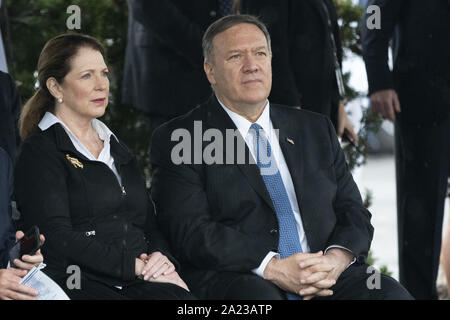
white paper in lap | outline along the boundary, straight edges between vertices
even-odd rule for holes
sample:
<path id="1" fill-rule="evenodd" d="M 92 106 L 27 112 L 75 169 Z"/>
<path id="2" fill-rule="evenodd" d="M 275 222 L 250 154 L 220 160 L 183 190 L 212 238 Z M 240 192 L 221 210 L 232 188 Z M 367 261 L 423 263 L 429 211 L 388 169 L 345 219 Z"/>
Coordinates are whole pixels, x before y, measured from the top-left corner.
<path id="1" fill-rule="evenodd" d="M 41 265 L 37 268 L 35 267 L 29 271 L 27 275 L 22 279 L 21 284 L 31 287 L 37 290 L 39 293 L 37 300 L 70 300 L 64 291 L 51 279 L 47 275 L 41 271 L 46 265 L 41 263 Z"/>

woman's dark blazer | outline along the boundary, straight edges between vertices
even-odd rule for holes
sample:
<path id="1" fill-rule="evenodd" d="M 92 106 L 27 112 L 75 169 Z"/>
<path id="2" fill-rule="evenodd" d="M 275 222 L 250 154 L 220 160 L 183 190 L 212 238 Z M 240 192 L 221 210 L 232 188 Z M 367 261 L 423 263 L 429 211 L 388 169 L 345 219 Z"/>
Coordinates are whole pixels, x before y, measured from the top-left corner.
<path id="1" fill-rule="evenodd" d="M 62 281 L 69 276 L 67 268 L 72 265 L 79 266 L 83 277 L 100 281 L 109 285 L 128 285 L 135 279 L 135 260 L 140 254 L 160 251 L 178 266 L 177 262 L 170 256 L 168 246 L 158 228 L 153 204 L 148 196 L 145 181 L 135 158 L 124 144 L 111 135 L 111 154 L 122 180 L 122 186 L 111 169 L 103 163 L 89 160 L 75 149 L 68 135 L 60 124 L 55 124 L 46 130 L 35 133 L 24 141 L 15 169 L 15 194 L 21 216 L 21 223 L 24 230 L 36 224 L 47 239 L 42 250 L 47 265 L 46 272 L 58 280 Z"/>

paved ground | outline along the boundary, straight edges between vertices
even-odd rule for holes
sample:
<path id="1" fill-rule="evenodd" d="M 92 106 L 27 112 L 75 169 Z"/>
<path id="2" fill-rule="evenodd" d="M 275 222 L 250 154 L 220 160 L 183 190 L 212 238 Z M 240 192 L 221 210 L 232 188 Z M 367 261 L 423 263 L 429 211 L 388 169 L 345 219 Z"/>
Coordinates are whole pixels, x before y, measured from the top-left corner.
<path id="1" fill-rule="evenodd" d="M 372 214 L 372 223 L 375 230 L 372 245 L 372 251 L 374 258 L 376 258 L 375 266 L 386 265 L 392 273 L 394 278 L 398 279 L 398 260 L 397 235 L 396 202 L 395 167 L 393 155 L 369 156 L 367 163 L 360 171 L 356 173 L 355 179 L 364 197 L 367 189 L 371 191 L 373 196 L 372 203 L 370 210 Z M 437 284 L 442 292 L 441 297 L 444 298 L 446 281 L 441 271 Z M 449 202 L 447 200 L 447 206 L 444 226 L 448 225 Z"/>

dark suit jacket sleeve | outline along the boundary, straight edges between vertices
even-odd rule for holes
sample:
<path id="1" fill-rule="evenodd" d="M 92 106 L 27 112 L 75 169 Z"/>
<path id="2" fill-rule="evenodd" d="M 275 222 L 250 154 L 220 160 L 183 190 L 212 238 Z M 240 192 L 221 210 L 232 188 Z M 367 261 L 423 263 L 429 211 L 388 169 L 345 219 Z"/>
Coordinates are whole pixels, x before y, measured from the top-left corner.
<path id="1" fill-rule="evenodd" d="M 342 72 L 342 68 L 343 52 L 342 43 L 340 33 L 340 29 L 339 27 L 337 13 L 332 0 L 330 0 L 326 2 L 327 7 L 328 7 L 330 18 L 332 22 L 333 34 L 335 41 L 337 53 L 338 61 L 340 65 L 341 70 Z"/>
<path id="2" fill-rule="evenodd" d="M 164 126 L 156 130 L 153 136 L 151 149 L 152 169 L 152 198 L 156 205 L 156 210 L 161 229 L 169 239 L 175 254 L 181 260 L 200 269 L 211 269 L 216 270 L 246 272 L 259 266 L 269 251 L 277 249 L 261 243 L 256 237 L 247 235 L 222 223 L 212 220 L 214 215 L 210 207 L 205 188 L 205 179 L 200 165 L 175 165 L 171 160 L 171 152 L 173 144 L 170 143 L 170 130 Z"/>
<path id="3" fill-rule="evenodd" d="M 11 204 L 10 200 L 12 195 L 13 185 L 13 172 L 11 162 L 8 155 L 4 149 L 0 148 L 0 169 L 2 170 L 0 173 L 0 268 L 6 267 L 8 262 L 8 253 L 9 249 L 14 243 L 15 236 L 14 233 L 14 228 L 11 219 Z"/>
<path id="4" fill-rule="evenodd" d="M 14 136 L 15 141 L 14 141 L 16 146 L 19 146 L 21 142 L 21 138 L 20 138 L 18 125 L 20 113 L 22 108 L 22 100 L 18 90 L 14 83 L 13 79 L 12 82 L 12 89 L 11 87 L 12 93 L 12 117 L 14 121 L 14 125 L 15 137 Z M 12 160 L 15 161 L 15 154 Z"/>
<path id="5" fill-rule="evenodd" d="M 336 225 L 327 243 L 327 247 L 334 245 L 338 245 L 348 249 L 353 252 L 359 261 L 364 262 L 367 256 L 373 236 L 373 228 L 370 222 L 371 214 L 363 205 L 360 193 L 356 184 L 353 179 L 347 164 L 344 153 L 339 143 L 333 126 L 330 120 L 326 119 L 331 142 L 332 152 L 334 159 L 334 169 L 337 186 L 337 189 L 334 201 L 333 206 L 337 220 Z"/>
<path id="6" fill-rule="evenodd" d="M 149 30 L 153 31 L 160 41 L 169 46 L 182 57 L 185 57 L 190 64 L 195 67 L 202 66 L 203 64 L 202 42 L 203 30 L 198 24 L 190 20 L 169 0 L 129 0 L 133 18 Z"/>
<path id="7" fill-rule="evenodd" d="M 1 73 L 0 76 L 0 95 L 5 95 L 0 98 L 0 104 L 6 104 L 1 106 L 0 115 L 0 146 L 2 146 L 10 156 L 11 159 L 14 163 L 16 152 L 16 147 L 20 144 L 20 140 L 18 126 L 18 121 L 22 105 L 21 98 L 14 81 L 9 74 Z"/>
<path id="8" fill-rule="evenodd" d="M 363 57 L 365 62 L 369 85 L 369 95 L 380 90 L 393 89 L 394 85 L 392 75 L 388 65 L 388 54 L 389 42 L 393 35 L 394 29 L 396 25 L 398 17 L 404 3 L 403 0 L 394 1 L 386 0 L 373 0 L 368 2 L 368 6 L 372 5 L 376 5 L 380 7 L 381 15 L 381 29 L 375 29 L 369 30 L 366 23 L 371 14 L 365 14 L 362 23 L 362 37 Z"/>
<path id="9" fill-rule="evenodd" d="M 77 214 L 70 211 L 67 186 L 70 182 L 66 178 L 66 170 L 61 162 L 57 159 L 56 154 L 43 143 L 42 144 L 25 142 L 17 160 L 15 171 L 15 194 L 19 209 L 22 213 L 27 215 L 27 221 L 31 224 L 35 224 L 39 227 L 41 232 L 46 238 L 44 248 L 81 267 L 125 281 L 133 280 L 135 276 L 135 252 L 131 252 L 121 247 L 106 244 L 97 240 L 93 237 L 85 237 L 85 231 L 76 231 L 71 224 L 71 214 Z"/>
<path id="10" fill-rule="evenodd" d="M 149 212 L 147 218 L 145 230 L 146 230 L 146 237 L 148 237 L 148 249 L 147 253 L 150 254 L 158 251 L 165 255 L 174 265 L 177 271 L 181 270 L 180 269 L 180 265 L 177 259 L 171 254 L 171 250 L 169 245 L 167 241 L 162 233 L 159 228 L 155 213 L 154 204 L 153 202 L 149 200 Z"/>

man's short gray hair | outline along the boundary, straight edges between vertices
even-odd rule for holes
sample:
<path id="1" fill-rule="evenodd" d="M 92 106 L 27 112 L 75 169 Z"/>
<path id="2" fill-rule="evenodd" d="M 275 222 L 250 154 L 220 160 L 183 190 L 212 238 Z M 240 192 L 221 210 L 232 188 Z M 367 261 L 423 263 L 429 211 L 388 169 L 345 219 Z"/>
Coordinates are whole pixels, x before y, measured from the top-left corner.
<path id="1" fill-rule="evenodd" d="M 230 15 L 223 17 L 215 22 L 209 26 L 205 33 L 203 37 L 202 43 L 204 59 L 206 61 L 212 61 L 213 57 L 213 40 L 215 36 L 223 32 L 236 25 L 241 24 L 252 24 L 258 27 L 262 31 L 266 38 L 269 52 L 272 56 L 271 44 L 271 40 L 270 35 L 266 26 L 261 20 L 254 16 L 250 15 L 243 15 L 237 14 L 235 15 Z"/>

